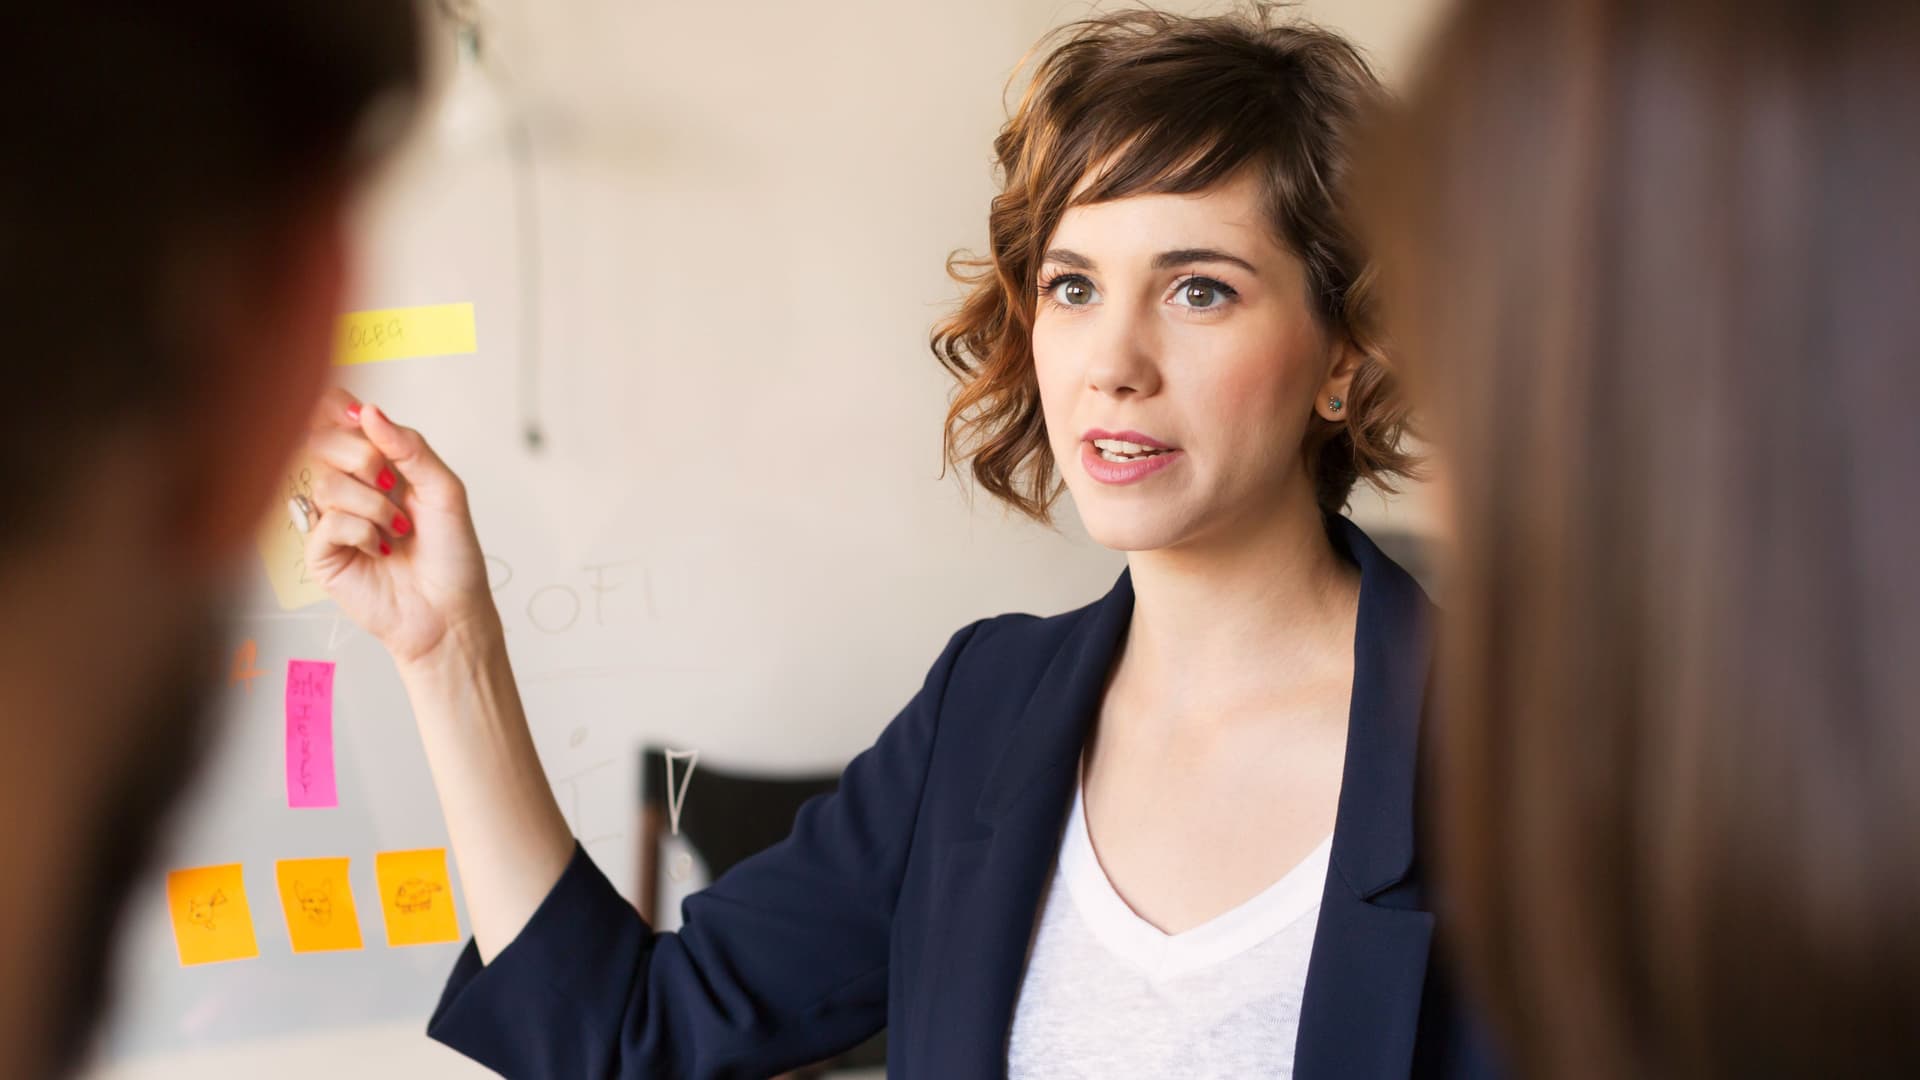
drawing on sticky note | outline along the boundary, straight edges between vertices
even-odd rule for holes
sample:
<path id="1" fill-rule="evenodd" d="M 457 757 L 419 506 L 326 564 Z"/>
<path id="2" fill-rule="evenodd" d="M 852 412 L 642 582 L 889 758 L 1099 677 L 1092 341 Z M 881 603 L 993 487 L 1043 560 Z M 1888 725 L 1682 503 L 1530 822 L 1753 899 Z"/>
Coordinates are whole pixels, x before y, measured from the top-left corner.
<path id="1" fill-rule="evenodd" d="M 376 854 L 376 869 L 389 946 L 400 946 L 457 941 L 459 937 L 457 916 L 453 905 L 444 849 L 424 849 L 412 851 L 383 852 Z"/>
<path id="2" fill-rule="evenodd" d="M 289 660 L 285 705 L 286 719 L 285 761 L 288 804 L 291 808 L 330 808 L 338 806 L 332 737 L 333 685 L 335 665 L 327 661 Z"/>
<path id="3" fill-rule="evenodd" d="M 349 878 L 349 858 L 338 857 L 283 860 L 276 863 L 276 876 L 289 937 L 295 953 L 362 949 L 363 945 Z"/>
<path id="4" fill-rule="evenodd" d="M 323 926 L 330 923 L 333 915 L 330 880 L 324 879 L 317 885 L 310 886 L 296 879 L 294 885 L 295 896 L 302 912 L 310 922 Z"/>
<path id="5" fill-rule="evenodd" d="M 167 902 L 180 962 L 185 966 L 256 957 L 258 950 L 239 863 L 169 871 L 166 877 Z"/>
<path id="6" fill-rule="evenodd" d="M 679 824 L 682 808 L 698 757 L 698 750 L 680 750 L 666 749 L 664 753 L 666 774 L 666 791 L 671 836 L 679 836 Z M 669 864 L 669 874 L 676 881 L 685 879 L 691 869 L 691 856 L 684 851 L 676 854 Z M 675 785 L 674 768 L 676 762 L 685 762 L 679 785 Z"/>
<path id="7" fill-rule="evenodd" d="M 265 671 L 257 668 L 258 650 L 257 643 L 249 638 L 236 651 L 230 677 L 230 684 L 243 684 L 250 695 L 252 681 L 265 675 Z"/>
<path id="8" fill-rule="evenodd" d="M 216 918 L 219 908 L 227 903 L 223 892 L 217 889 L 206 898 L 189 897 L 189 917 L 191 922 L 209 931 L 214 931 L 218 929 Z"/>
<path id="9" fill-rule="evenodd" d="M 433 905 L 435 893 L 441 891 L 441 886 L 433 882 L 415 878 L 401 883 L 396 890 L 394 902 L 401 912 L 416 913 L 430 911 Z"/>

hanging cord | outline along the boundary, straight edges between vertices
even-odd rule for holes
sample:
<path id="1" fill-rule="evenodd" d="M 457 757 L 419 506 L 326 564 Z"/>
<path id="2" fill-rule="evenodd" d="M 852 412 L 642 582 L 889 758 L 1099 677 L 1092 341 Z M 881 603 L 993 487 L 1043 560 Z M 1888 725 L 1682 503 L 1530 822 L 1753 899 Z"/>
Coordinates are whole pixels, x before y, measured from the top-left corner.
<path id="1" fill-rule="evenodd" d="M 472 65 L 496 89 L 504 117 L 504 140 L 512 177 L 519 313 L 519 341 L 516 396 L 522 439 L 529 452 L 541 452 L 546 442 L 540 397 L 542 368 L 541 231 L 535 154 L 531 127 L 519 95 L 513 93 L 510 82 L 484 51 L 478 0 L 436 0 L 439 13 L 454 27 L 458 44 L 458 62 Z"/>

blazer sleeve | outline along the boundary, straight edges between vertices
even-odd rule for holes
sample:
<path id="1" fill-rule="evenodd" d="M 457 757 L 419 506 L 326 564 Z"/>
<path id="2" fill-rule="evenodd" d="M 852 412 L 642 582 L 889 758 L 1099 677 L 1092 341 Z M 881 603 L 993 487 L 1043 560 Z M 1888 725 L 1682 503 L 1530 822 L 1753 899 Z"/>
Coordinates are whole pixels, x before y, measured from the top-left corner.
<path id="1" fill-rule="evenodd" d="M 942 703 L 952 670 L 980 622 L 955 633 L 917 693 L 870 747 L 848 764 L 836 792 L 807 802 L 787 839 L 737 865 L 683 903 L 684 926 L 672 934 L 655 932 L 612 886 L 578 845 L 563 875 L 520 933 L 487 965 L 469 940 L 427 1026 L 429 1035 L 513 1080 L 525 1078 L 763 1077 L 849 1048 L 885 1025 L 891 924 L 924 789 Z"/>

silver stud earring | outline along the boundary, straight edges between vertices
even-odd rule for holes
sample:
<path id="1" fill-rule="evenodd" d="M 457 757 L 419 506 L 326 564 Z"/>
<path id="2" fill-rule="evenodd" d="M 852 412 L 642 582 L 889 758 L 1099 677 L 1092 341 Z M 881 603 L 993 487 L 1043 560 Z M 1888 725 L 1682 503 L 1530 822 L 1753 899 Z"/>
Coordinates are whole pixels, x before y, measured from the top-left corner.
<path id="1" fill-rule="evenodd" d="M 1344 403 L 1338 396 L 1333 396 L 1328 399 L 1329 410 L 1336 413 L 1341 411 Z"/>

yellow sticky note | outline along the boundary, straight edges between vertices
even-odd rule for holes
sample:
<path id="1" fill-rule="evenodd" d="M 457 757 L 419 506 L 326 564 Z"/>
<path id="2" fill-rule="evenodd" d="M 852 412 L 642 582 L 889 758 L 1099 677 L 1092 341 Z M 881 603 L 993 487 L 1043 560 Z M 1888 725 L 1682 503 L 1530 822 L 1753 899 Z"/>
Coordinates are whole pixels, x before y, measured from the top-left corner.
<path id="1" fill-rule="evenodd" d="M 298 609 L 326 599 L 325 589 L 308 575 L 305 562 L 305 535 L 294 525 L 287 503 L 296 493 L 312 499 L 312 473 L 309 461 L 302 455 L 287 469 L 257 533 L 257 544 L 279 604 L 285 610 Z"/>
<path id="2" fill-rule="evenodd" d="M 408 851 L 382 852 L 376 854 L 376 875 L 381 896 L 389 947 L 458 941 L 460 936 L 446 863 L 444 848 Z"/>
<path id="3" fill-rule="evenodd" d="M 341 857 L 282 860 L 276 861 L 276 878 L 293 952 L 298 953 L 362 949 L 363 943 L 349 881 L 349 858 Z"/>
<path id="4" fill-rule="evenodd" d="M 259 954 L 239 863 L 170 871 L 167 876 L 167 893 L 170 915 L 182 965 L 193 965 L 255 957 Z"/>
<path id="5" fill-rule="evenodd" d="M 348 313 L 339 319 L 334 362 L 337 366 L 420 357 L 475 353 L 478 349 L 472 303 L 386 309 Z"/>

